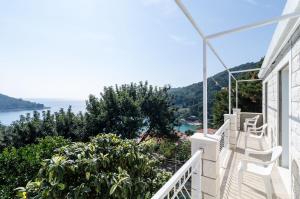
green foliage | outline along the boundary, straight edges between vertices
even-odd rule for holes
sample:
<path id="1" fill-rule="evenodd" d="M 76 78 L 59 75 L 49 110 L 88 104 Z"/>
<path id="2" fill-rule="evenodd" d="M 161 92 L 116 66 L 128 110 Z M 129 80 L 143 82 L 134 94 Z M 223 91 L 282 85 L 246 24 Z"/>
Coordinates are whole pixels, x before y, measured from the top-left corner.
<path id="1" fill-rule="evenodd" d="M 213 112 L 213 123 L 215 128 L 219 128 L 224 122 L 224 114 L 227 113 L 228 113 L 228 92 L 227 88 L 216 93 L 215 102 L 214 101 Z"/>
<path id="2" fill-rule="evenodd" d="M 197 131 L 191 130 L 186 130 L 185 133 L 186 135 L 191 136 Z"/>
<path id="3" fill-rule="evenodd" d="M 152 146 L 145 143 L 140 145 L 136 144 L 136 142 L 131 140 L 123 140 L 115 135 L 111 134 L 99 135 L 87 143 L 75 143 L 71 145 L 63 147 L 50 159 L 45 160 L 41 169 L 35 180 L 27 184 L 26 188 L 20 188 L 19 193 L 21 197 L 25 194 L 30 198 L 110 198 L 115 199 L 128 198 L 150 198 L 169 178 L 171 174 L 159 169 L 160 161 L 157 155 L 152 155 L 151 150 Z"/>
<path id="4" fill-rule="evenodd" d="M 147 131 L 147 134 L 164 137 L 169 137 L 174 135 L 174 126 L 176 125 L 175 108 L 171 105 L 168 92 L 169 87 L 160 88 L 151 86 L 147 83 L 133 84 L 105 88 L 99 99 L 92 95 L 87 102 L 87 110 L 86 114 L 79 113 L 77 115 L 73 113 L 70 106 L 67 111 L 62 109 L 52 115 L 49 111 L 44 111 L 41 116 L 37 111 L 33 111 L 33 117 L 29 114 L 20 117 L 20 120 L 5 128 L 0 128 L 0 148 L 11 146 L 20 147 L 28 144 L 35 143 L 37 138 L 41 138 L 47 136 L 62 136 L 73 141 L 88 141 L 90 136 L 94 136 L 100 133 L 113 133 L 119 135 L 123 138 L 137 138 L 142 132 Z"/>
<path id="5" fill-rule="evenodd" d="M 186 140 L 170 139 L 160 139 L 158 140 L 154 138 L 142 143 L 144 144 L 148 147 L 148 151 L 152 153 L 157 153 L 163 156 L 164 158 L 169 159 L 175 159 L 175 155 L 177 160 L 182 161 L 187 161 L 191 156 L 191 142 Z"/>
<path id="6" fill-rule="evenodd" d="M 259 80 L 255 82 L 243 82 L 239 83 L 238 92 L 238 107 L 244 112 L 261 112 L 262 108 L 262 84 Z M 223 115 L 228 112 L 228 87 L 216 93 L 215 99 L 213 107 L 213 119 L 214 127 L 216 128 L 220 127 L 223 123 L 224 119 Z M 249 72 L 240 76 L 239 79 L 257 79 L 257 72 Z M 232 84 L 232 104 L 235 105 L 235 97 L 236 92 L 235 87 L 235 81 Z M 260 67 L 263 60 L 261 60 L 257 63 L 256 67 Z"/>
<path id="7" fill-rule="evenodd" d="M 170 93 L 173 97 L 172 103 L 180 110 L 179 117 L 186 118 L 192 115 L 202 118 L 203 100 L 203 92 L 202 94 L 203 86 L 203 82 L 199 82 L 186 87 L 170 89 Z M 221 89 L 228 86 L 228 71 L 223 71 L 213 76 L 208 78 L 207 82 L 208 88 L 208 118 L 212 120 L 213 114 L 213 109 L 215 98 L 217 92 L 223 90 Z M 239 66 L 233 67 L 232 70 L 241 70 L 248 69 L 256 67 L 258 63 L 249 63 L 243 64 Z M 238 77 L 240 75 L 235 75 Z"/>
<path id="8" fill-rule="evenodd" d="M 48 136 L 62 136 L 66 138 L 70 138 L 73 140 L 83 140 L 84 138 L 87 140 L 85 133 L 85 120 L 84 116 L 80 113 L 75 115 L 72 111 L 70 106 L 66 112 L 62 109 L 58 112 L 52 115 L 49 110 L 42 112 L 42 116 L 36 111 L 34 111 L 32 118 L 29 113 L 25 116 L 20 116 L 20 120 L 16 121 L 11 125 L 7 127 L 2 130 L 1 148 L 12 146 L 19 147 L 34 143 L 36 142 L 37 138 L 42 138 Z"/>
<path id="9" fill-rule="evenodd" d="M 146 130 L 148 134 L 163 136 L 168 136 L 174 132 L 174 126 L 176 122 L 175 117 L 175 110 L 171 105 L 168 93 L 169 87 L 157 88 L 142 82 L 139 84 L 132 84 L 113 87 L 106 87 L 100 98 L 97 98 L 91 94 L 87 103 L 87 111 L 86 115 L 87 131 L 89 135 L 95 135 L 99 133 L 113 133 L 119 135 L 124 138 L 136 138 L 141 132 Z"/>
<path id="10" fill-rule="evenodd" d="M 9 147 L 4 149 L 0 155 L 0 194 L 1 198 L 12 198 L 16 195 L 14 189 L 17 187 L 26 185 L 27 182 L 35 177 L 38 172 L 41 165 L 43 159 L 51 157 L 55 149 L 66 145 L 70 143 L 69 141 L 64 139 L 61 137 L 46 137 L 43 139 L 39 139 L 37 144 L 28 145 L 24 147 L 19 148 Z"/>
<path id="11" fill-rule="evenodd" d="M 2 94 L 0 94 L 0 111 L 8 111 L 25 110 L 32 110 L 41 109 L 45 108 L 43 104 L 36 103 L 28 101 L 27 101 L 20 99 L 13 98 Z"/>

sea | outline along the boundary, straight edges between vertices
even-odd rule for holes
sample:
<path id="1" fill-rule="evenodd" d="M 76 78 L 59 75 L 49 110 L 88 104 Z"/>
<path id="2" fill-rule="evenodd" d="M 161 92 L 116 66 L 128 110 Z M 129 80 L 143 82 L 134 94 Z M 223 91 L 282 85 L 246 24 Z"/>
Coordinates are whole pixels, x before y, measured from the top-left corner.
<path id="1" fill-rule="evenodd" d="M 51 113 L 57 112 L 62 108 L 66 110 L 67 110 L 69 106 L 71 106 L 74 113 L 79 113 L 80 111 L 84 113 L 86 111 L 86 107 L 85 100 L 77 100 L 57 99 L 24 99 L 34 102 L 44 104 L 44 106 L 48 108 L 49 109 L 37 110 L 37 111 L 41 113 L 44 111 L 49 110 L 51 111 Z M 17 120 L 19 120 L 21 115 L 25 115 L 28 113 L 33 114 L 33 110 L 27 110 L 23 111 L 16 111 L 4 112 L 0 112 L 0 120 L 1 124 L 5 125 L 9 125 L 13 122 Z"/>
<path id="2" fill-rule="evenodd" d="M 37 98 L 39 99 L 24 99 L 34 102 L 44 104 L 45 107 L 49 107 L 46 109 L 41 110 L 37 110 L 40 114 L 44 111 L 49 110 L 51 111 L 51 113 L 57 112 L 62 108 L 66 110 L 67 110 L 69 106 L 71 106 L 74 113 L 78 113 L 80 112 L 85 113 L 86 109 L 86 104 L 85 100 L 77 100 L 57 99 L 43 99 Z M 21 115 L 27 115 L 28 113 L 32 115 L 34 110 L 27 110 L 23 111 L 16 111 L 4 112 L 0 112 L 0 120 L 1 124 L 5 125 L 9 125 L 13 123 L 14 121 L 19 120 Z M 182 124 L 181 126 L 177 126 L 175 129 L 178 131 L 183 132 L 183 133 L 188 130 L 193 130 L 194 132 L 197 128 L 197 126 L 195 126 L 187 124 Z"/>

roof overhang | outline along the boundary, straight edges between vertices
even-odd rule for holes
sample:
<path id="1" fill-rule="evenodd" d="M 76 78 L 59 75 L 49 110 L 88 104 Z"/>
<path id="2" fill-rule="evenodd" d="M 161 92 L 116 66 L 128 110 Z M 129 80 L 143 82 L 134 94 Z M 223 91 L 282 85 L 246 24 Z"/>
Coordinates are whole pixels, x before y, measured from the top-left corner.
<path id="1" fill-rule="evenodd" d="M 289 39 L 300 23 L 300 18 L 292 18 L 285 20 L 278 23 L 269 46 L 266 54 L 260 71 L 258 75 L 259 77 L 263 79 L 264 78 L 279 54 L 280 54 L 281 49 L 282 50 L 289 40 Z M 299 12 L 300 10 L 300 0 L 288 0 L 283 11 L 282 15 L 284 15 L 290 13 Z"/>

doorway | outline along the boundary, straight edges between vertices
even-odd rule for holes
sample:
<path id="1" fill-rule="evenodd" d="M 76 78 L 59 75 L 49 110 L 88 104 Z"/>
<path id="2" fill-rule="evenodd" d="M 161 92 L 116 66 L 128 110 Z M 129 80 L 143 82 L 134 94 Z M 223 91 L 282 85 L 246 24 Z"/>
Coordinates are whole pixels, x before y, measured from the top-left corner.
<path id="1" fill-rule="evenodd" d="M 282 146 L 283 150 L 282 155 L 279 162 L 280 166 L 288 169 L 289 167 L 289 70 L 288 66 L 285 66 L 279 73 L 279 136 L 279 140 L 278 141 L 280 146 Z"/>

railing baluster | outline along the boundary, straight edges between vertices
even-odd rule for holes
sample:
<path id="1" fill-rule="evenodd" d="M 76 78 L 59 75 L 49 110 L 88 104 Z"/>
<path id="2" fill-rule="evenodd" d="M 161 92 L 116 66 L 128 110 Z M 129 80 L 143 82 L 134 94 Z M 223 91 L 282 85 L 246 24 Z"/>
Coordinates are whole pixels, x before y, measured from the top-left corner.
<path id="1" fill-rule="evenodd" d="M 163 187 L 151 198 L 154 199 L 163 199 L 166 197 L 169 199 L 173 199 L 177 198 L 180 199 L 180 195 L 186 199 L 187 197 L 191 199 L 191 189 L 190 187 L 190 191 L 186 188 L 187 184 L 191 178 L 193 173 L 198 171 L 199 169 L 196 167 L 202 164 L 200 164 L 202 157 L 202 150 L 199 150 L 179 169 Z M 184 192 L 185 190 L 186 194 Z M 201 168 L 200 171 L 202 170 Z"/>

